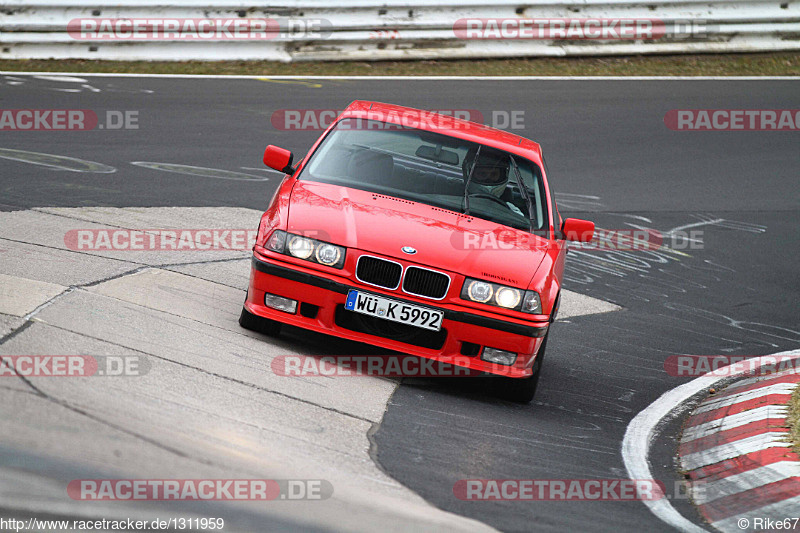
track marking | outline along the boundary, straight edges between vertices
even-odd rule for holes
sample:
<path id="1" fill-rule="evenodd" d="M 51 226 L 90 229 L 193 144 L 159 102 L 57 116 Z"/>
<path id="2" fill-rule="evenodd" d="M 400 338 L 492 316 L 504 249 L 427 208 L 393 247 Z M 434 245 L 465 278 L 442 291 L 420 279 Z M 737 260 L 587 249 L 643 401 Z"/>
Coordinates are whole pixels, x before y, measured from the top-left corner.
<path id="1" fill-rule="evenodd" d="M 320 83 L 315 83 L 307 81 L 300 79 L 288 79 L 268 77 L 261 77 L 256 79 L 260 81 L 282 84 L 295 84 L 304 86 L 312 88 L 321 88 L 324 86 Z"/>
<path id="2" fill-rule="evenodd" d="M 69 83 L 87 83 L 88 80 L 79 77 L 75 77 L 68 75 L 36 75 L 35 78 L 48 81 L 53 81 Z"/>
<path id="3" fill-rule="evenodd" d="M 0 148 L 0 158 L 21 162 L 43 166 L 54 170 L 58 170 L 74 172 L 99 173 L 114 173 L 118 169 L 100 163 L 63 156 L 19 150 Z"/>
<path id="4" fill-rule="evenodd" d="M 381 80 L 392 81 L 401 80 L 470 81 L 525 81 L 529 80 L 548 81 L 659 81 L 800 81 L 800 76 L 373 76 L 350 76 L 279 75 L 268 77 L 272 80 Z M 266 77 L 263 75 L 222 75 L 200 74 L 153 74 L 131 73 L 93 73 L 71 72 L 0 71 L 1 75 L 34 75 L 100 77 L 164 78 L 213 79 L 246 79 L 259 80 Z"/>
<path id="5" fill-rule="evenodd" d="M 201 177 L 221 179 L 249 181 L 269 181 L 270 177 L 258 176 L 225 170 L 185 165 L 154 162 L 135 161 L 130 164 L 137 166 L 157 170 L 182 174 Z"/>
<path id="6" fill-rule="evenodd" d="M 652 479 L 653 475 L 648 464 L 648 452 L 657 427 L 664 420 L 668 418 L 675 410 L 692 397 L 733 375 L 741 374 L 759 368 L 765 363 L 774 364 L 774 356 L 793 356 L 800 359 L 800 349 L 751 359 L 755 367 L 736 371 L 736 363 L 718 371 L 721 375 L 712 375 L 706 374 L 666 392 L 637 415 L 629 424 L 626 430 L 621 451 L 626 470 L 630 479 Z M 678 512 L 665 497 L 658 500 L 643 500 L 644 504 L 660 519 L 668 525 L 685 532 L 703 532 L 707 530 L 693 523 Z"/>

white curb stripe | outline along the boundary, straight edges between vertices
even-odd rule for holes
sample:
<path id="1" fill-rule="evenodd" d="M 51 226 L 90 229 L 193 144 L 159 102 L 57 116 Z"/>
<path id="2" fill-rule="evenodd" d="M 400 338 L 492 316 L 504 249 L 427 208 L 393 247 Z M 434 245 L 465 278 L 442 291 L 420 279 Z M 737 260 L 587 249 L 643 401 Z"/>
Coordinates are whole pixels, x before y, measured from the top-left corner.
<path id="1" fill-rule="evenodd" d="M 714 433 L 728 430 L 761 420 L 770 419 L 786 419 L 788 408 L 783 405 L 766 405 L 708 422 L 685 428 L 681 440 L 681 445 Z"/>
<path id="2" fill-rule="evenodd" d="M 776 521 L 780 518 L 795 517 L 800 516 L 800 496 L 798 496 L 743 513 L 720 520 L 713 523 L 714 527 L 725 533 L 741 533 L 745 531 L 765 531 L 764 526 L 756 527 L 756 519 L 763 519 L 768 517 Z M 739 521 L 745 518 L 749 524 L 744 528 L 740 527 Z M 790 529 L 795 523 L 793 519 L 790 522 Z"/>
<path id="3" fill-rule="evenodd" d="M 778 373 L 761 376 L 756 376 L 738 381 L 726 387 L 726 391 L 739 389 L 756 383 L 763 382 L 766 386 L 769 381 L 778 379 L 786 376 L 800 373 L 800 369 L 792 369 Z"/>
<path id="4" fill-rule="evenodd" d="M 732 395 L 725 398 L 716 399 L 702 404 L 694 411 L 694 415 L 715 410 L 726 407 L 767 396 L 773 394 L 791 394 L 797 386 L 797 383 L 780 383 L 765 387 Z"/>
<path id="5" fill-rule="evenodd" d="M 788 460 L 764 466 L 738 474 L 708 482 L 701 480 L 692 483 L 691 493 L 695 503 L 701 505 L 711 502 L 717 499 L 760 487 L 760 486 L 800 475 L 800 464 L 792 460 Z"/>
<path id="6" fill-rule="evenodd" d="M 770 432 L 757 435 L 698 452 L 688 454 L 681 457 L 681 461 L 685 470 L 692 470 L 750 453 L 774 447 L 791 447 L 791 443 L 784 441 L 788 433 L 782 432 Z"/>

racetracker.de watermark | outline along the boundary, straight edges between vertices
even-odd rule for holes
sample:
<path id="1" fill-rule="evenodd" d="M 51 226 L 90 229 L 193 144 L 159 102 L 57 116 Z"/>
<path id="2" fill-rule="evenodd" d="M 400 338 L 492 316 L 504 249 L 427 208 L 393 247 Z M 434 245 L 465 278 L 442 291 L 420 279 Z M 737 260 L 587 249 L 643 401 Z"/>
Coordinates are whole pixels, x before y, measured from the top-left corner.
<path id="1" fill-rule="evenodd" d="M 144 355 L 106 356 L 74 355 L 2 355 L 0 359 L 0 377 L 22 376 L 27 377 L 135 377 L 145 375 L 150 371 L 151 361 Z"/>
<path id="2" fill-rule="evenodd" d="M 785 372 L 800 373 L 800 358 L 793 356 L 783 356 L 779 355 L 758 357 L 754 356 L 710 355 L 671 355 L 664 361 L 664 369 L 668 375 L 676 377 L 695 377 L 708 374 L 715 376 L 759 376 Z"/>
<path id="3" fill-rule="evenodd" d="M 187 501 L 210 500 L 271 501 L 278 500 L 325 500 L 333 495 L 333 486 L 329 481 L 320 479 L 284 479 L 280 480 L 268 479 L 79 479 L 70 481 L 67 487 L 67 495 L 74 500 L 107 501 L 139 500 L 144 501 Z"/>
<path id="4" fill-rule="evenodd" d="M 664 117 L 664 122 L 668 129 L 677 131 L 800 131 L 800 109 L 674 109 L 667 112 Z"/>
<path id="5" fill-rule="evenodd" d="M 457 499 L 469 501 L 628 501 L 657 500 L 665 498 L 665 485 L 658 480 L 609 479 L 461 479 L 453 485 L 453 494 Z"/>
<path id="6" fill-rule="evenodd" d="M 139 111 L 133 110 L 109 110 L 99 113 L 89 109 L 0 109 L 0 131 L 87 131 L 96 129 L 103 130 L 132 130 L 139 129 Z"/>
<path id="7" fill-rule="evenodd" d="M 347 355 L 325 356 L 281 355 L 272 359 L 271 368 L 276 375 L 284 377 L 329 377 L 333 376 L 342 377 L 376 376 L 385 377 L 475 377 L 485 375 L 482 371 L 474 370 L 466 367 L 476 358 L 464 356 L 456 356 L 444 361 L 435 360 L 409 355 Z M 496 373 L 510 372 L 509 367 L 501 365 L 493 365 L 499 367 L 491 372 Z"/>
<path id="8" fill-rule="evenodd" d="M 454 35 L 460 39 L 493 40 L 551 40 L 608 41 L 655 40 L 662 39 L 677 40 L 691 38 L 705 38 L 715 32 L 718 27 L 708 24 L 705 20 L 638 18 L 515 18 L 463 18 L 456 21 L 453 26 Z"/>
<path id="9" fill-rule="evenodd" d="M 654 251 L 666 248 L 677 250 L 691 249 L 695 250 L 704 248 L 703 240 L 704 230 L 673 231 L 665 234 L 653 229 L 608 229 L 596 228 L 591 242 L 570 242 L 570 248 L 586 251 Z M 528 232 L 508 229 L 501 229 L 490 232 L 473 232 L 469 231 L 453 233 L 450 240 L 453 247 L 460 250 L 503 251 L 525 248 L 535 249 L 540 248 L 546 244 L 542 239 Z"/>
<path id="10" fill-rule="evenodd" d="M 234 229 L 211 228 L 207 229 L 71 229 L 64 234 L 64 244 L 68 249 L 76 251 L 217 251 L 252 250 L 257 236 L 257 230 L 247 229 Z"/>
<path id="11" fill-rule="evenodd" d="M 558 39 L 569 40 L 625 40 L 658 39 L 666 35 L 666 25 L 662 20 L 650 18 L 461 18 L 452 25 L 455 36 L 460 39 L 493 40 L 554 40 Z"/>
<path id="12" fill-rule="evenodd" d="M 332 24 L 329 20 L 319 18 L 169 18 L 147 17 L 149 18 L 77 18 L 68 22 L 67 31 L 71 38 L 80 41 L 105 41 L 114 40 L 157 41 L 161 40 L 174 41 L 186 40 L 191 41 L 242 41 L 251 40 L 260 41 L 292 37 L 292 38 L 325 39 L 331 35 Z"/>
<path id="13" fill-rule="evenodd" d="M 401 113 L 374 110 L 364 111 L 351 111 L 351 115 L 355 120 L 340 123 L 339 128 L 353 130 L 390 130 L 408 128 L 432 129 L 438 131 L 467 130 L 486 126 L 506 130 L 525 130 L 525 110 L 492 110 L 487 114 L 475 109 L 441 109 L 420 111 L 408 110 Z M 335 109 L 278 109 L 271 114 L 271 123 L 274 128 L 281 131 L 321 131 L 327 129 L 343 111 Z"/>

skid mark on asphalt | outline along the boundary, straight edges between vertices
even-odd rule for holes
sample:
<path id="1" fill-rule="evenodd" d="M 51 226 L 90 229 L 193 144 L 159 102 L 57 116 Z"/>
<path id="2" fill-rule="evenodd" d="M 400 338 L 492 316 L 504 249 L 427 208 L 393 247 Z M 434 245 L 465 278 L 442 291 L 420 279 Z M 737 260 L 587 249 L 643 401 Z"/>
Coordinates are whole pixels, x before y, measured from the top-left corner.
<path id="1" fill-rule="evenodd" d="M 561 210 L 580 211 L 590 211 L 602 209 L 604 206 L 600 200 L 599 196 L 565 193 L 554 193 L 556 198 L 557 204 Z"/>
<path id="2" fill-rule="evenodd" d="M 745 222 L 736 221 L 715 217 L 711 215 L 697 214 L 693 214 L 692 217 L 700 220 L 698 221 L 673 228 L 664 234 L 667 235 L 673 235 L 677 233 L 688 229 L 706 226 L 714 226 L 753 233 L 764 233 L 768 227 L 762 225 Z"/>
<path id="3" fill-rule="evenodd" d="M 753 334 L 759 335 L 763 341 L 768 343 L 769 346 L 776 348 L 781 345 L 767 338 L 786 340 L 794 342 L 800 342 L 800 331 L 794 330 L 788 328 L 750 321 L 741 321 L 719 313 L 671 302 L 665 302 L 664 306 L 669 309 L 688 315 L 692 315 L 699 319 L 709 321 Z"/>
<path id="4" fill-rule="evenodd" d="M 155 170 L 182 174 L 201 177 L 221 179 L 249 181 L 269 181 L 269 177 L 251 175 L 232 171 L 202 167 L 176 164 L 152 162 L 135 161 L 130 164 L 137 166 Z"/>
<path id="5" fill-rule="evenodd" d="M 63 156 L 14 149 L 0 148 L 0 158 L 42 166 L 52 170 L 89 173 L 113 173 L 117 171 L 116 168 L 96 162 Z"/>
<path id="6" fill-rule="evenodd" d="M 598 283 L 616 293 L 629 295 L 644 302 L 666 298 L 675 293 L 687 293 L 692 290 L 708 288 L 708 283 L 722 280 L 717 274 L 736 272 L 733 268 L 721 265 L 712 259 L 703 260 L 701 265 L 687 265 L 684 260 L 692 258 L 694 250 L 701 251 L 704 245 L 699 228 L 714 227 L 756 234 L 765 233 L 767 226 L 733 220 L 708 214 L 690 214 L 696 221 L 680 225 L 658 233 L 663 240 L 657 250 L 649 249 L 646 242 L 633 242 L 630 250 L 619 249 L 619 243 L 613 240 L 613 233 L 603 229 L 597 236 L 602 249 L 596 250 L 583 250 L 571 247 L 569 258 L 565 267 L 565 281 L 585 286 Z M 624 218 L 633 219 L 638 222 L 624 221 L 624 225 L 634 230 L 653 231 L 651 218 L 627 214 L 617 214 Z M 701 275 L 688 277 L 682 272 L 673 272 L 675 265 Z M 672 248 L 671 244 L 678 244 L 686 250 Z M 641 249 L 636 249 L 636 244 L 641 244 Z"/>
<path id="7" fill-rule="evenodd" d="M 121 89 L 110 83 L 106 83 L 103 88 L 98 87 L 90 84 L 89 80 L 80 77 L 65 75 L 28 75 L 24 77 L 9 75 L 4 75 L 2 81 L 5 85 L 12 86 L 22 86 L 31 81 L 31 85 L 38 86 L 45 85 L 41 82 L 46 82 L 70 84 L 66 86 L 49 86 L 44 89 L 58 92 L 77 93 L 87 92 L 92 93 L 111 92 L 141 94 L 153 94 L 154 91 L 146 89 L 131 90 L 125 89 Z"/>
<path id="8" fill-rule="evenodd" d="M 240 169 L 245 170 L 250 170 L 264 172 L 273 173 L 281 175 L 285 175 L 283 172 L 269 168 L 265 168 L 245 167 L 240 167 Z"/>

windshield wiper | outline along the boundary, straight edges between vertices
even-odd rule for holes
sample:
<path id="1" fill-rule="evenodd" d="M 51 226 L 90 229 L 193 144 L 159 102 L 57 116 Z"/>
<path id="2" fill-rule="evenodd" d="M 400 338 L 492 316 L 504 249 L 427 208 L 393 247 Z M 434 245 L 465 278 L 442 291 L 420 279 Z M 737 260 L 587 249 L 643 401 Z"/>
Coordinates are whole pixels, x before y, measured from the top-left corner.
<path id="1" fill-rule="evenodd" d="M 528 208 L 529 232 L 533 233 L 533 210 L 531 201 L 527 189 L 524 184 L 517 164 L 513 156 L 509 156 L 515 171 L 515 173 L 520 191 L 525 201 Z"/>
<path id="2" fill-rule="evenodd" d="M 465 184 L 464 193 L 465 214 L 468 215 L 470 210 L 469 205 L 469 196 L 468 189 L 473 173 L 476 167 L 482 146 L 483 145 L 479 145 L 477 150 Z"/>

